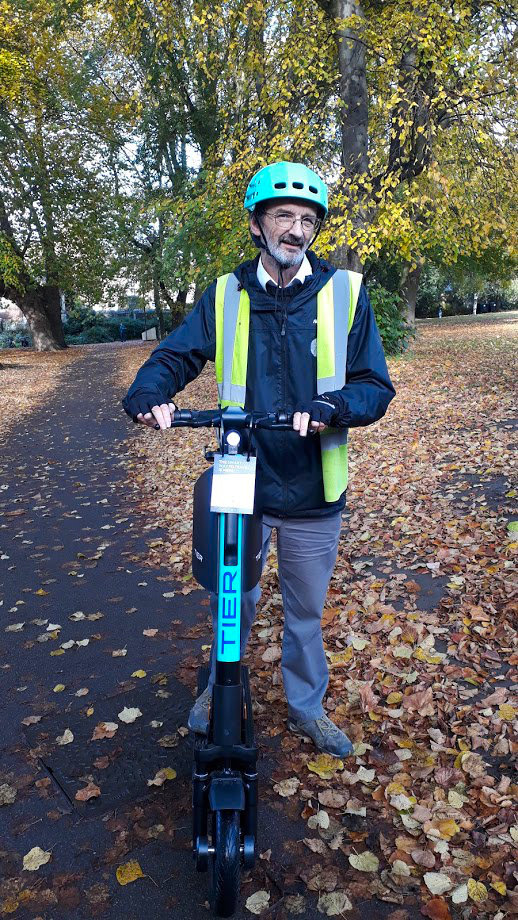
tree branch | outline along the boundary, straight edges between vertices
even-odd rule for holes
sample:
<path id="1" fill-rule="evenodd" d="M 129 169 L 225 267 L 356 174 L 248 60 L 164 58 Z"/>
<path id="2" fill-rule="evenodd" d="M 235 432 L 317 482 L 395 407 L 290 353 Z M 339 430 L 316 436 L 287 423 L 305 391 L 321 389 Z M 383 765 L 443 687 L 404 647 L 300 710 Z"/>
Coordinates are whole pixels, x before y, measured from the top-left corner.
<path id="1" fill-rule="evenodd" d="M 28 234 L 24 244 L 23 245 L 21 250 L 21 254 L 22 258 L 24 257 L 27 251 L 29 246 L 32 239 L 32 226 L 30 226 Z"/>
<path id="2" fill-rule="evenodd" d="M 18 245 L 15 238 L 14 232 L 11 226 L 7 212 L 3 195 L 0 191 L 0 230 L 7 238 L 14 252 L 19 258 L 23 258 L 23 254 Z"/>
<path id="3" fill-rule="evenodd" d="M 159 284 L 160 290 L 166 302 L 171 310 L 176 309 L 178 305 L 176 301 L 172 298 L 167 289 L 164 282 L 160 279 Z"/>
<path id="4" fill-rule="evenodd" d="M 135 246 L 148 254 L 151 254 L 153 248 L 151 244 L 143 243 L 134 237 L 132 237 L 132 242 Z"/>
<path id="5" fill-rule="evenodd" d="M 331 0 L 316 0 L 317 5 L 321 8 L 326 15 L 330 18 L 332 17 L 332 5 Z"/>

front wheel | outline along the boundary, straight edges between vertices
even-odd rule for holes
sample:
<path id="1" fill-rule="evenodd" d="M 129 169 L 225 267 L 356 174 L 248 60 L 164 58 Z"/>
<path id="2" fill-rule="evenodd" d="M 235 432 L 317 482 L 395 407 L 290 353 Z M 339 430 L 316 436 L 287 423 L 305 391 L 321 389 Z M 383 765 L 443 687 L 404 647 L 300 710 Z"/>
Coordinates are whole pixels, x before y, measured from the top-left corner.
<path id="1" fill-rule="evenodd" d="M 212 834 L 212 843 L 215 851 L 213 858 L 213 887 L 212 891 L 215 916 L 227 918 L 232 916 L 236 909 L 239 895 L 241 858 L 240 849 L 240 811 L 221 810 L 213 813 Z"/>

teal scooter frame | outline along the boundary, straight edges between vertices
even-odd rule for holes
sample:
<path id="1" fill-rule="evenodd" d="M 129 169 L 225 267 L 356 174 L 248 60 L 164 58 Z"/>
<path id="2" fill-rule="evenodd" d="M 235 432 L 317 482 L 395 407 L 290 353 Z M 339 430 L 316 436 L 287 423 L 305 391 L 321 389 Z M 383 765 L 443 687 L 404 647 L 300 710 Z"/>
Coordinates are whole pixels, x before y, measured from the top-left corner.
<path id="1" fill-rule="evenodd" d="M 218 595 L 218 619 L 216 635 L 216 665 L 208 734 L 195 736 L 193 778 L 193 855 L 198 872 L 211 869 L 212 904 L 216 917 L 231 917 L 235 912 L 239 897 L 241 868 L 250 869 L 255 864 L 257 829 L 258 788 L 257 758 L 248 670 L 240 661 L 241 594 L 257 585 L 261 574 L 262 532 L 261 515 L 210 511 L 212 469 L 207 469 L 194 486 L 192 574 L 200 584 Z M 203 412 L 175 410 L 171 427 L 219 427 L 219 451 L 205 451 L 207 460 L 236 456 L 249 460 L 254 457 L 253 434 L 255 428 L 286 430 L 292 429 L 292 417 L 284 412 L 250 412 L 235 407 Z M 209 668 L 201 668 L 198 677 L 198 694 L 208 685 Z"/>

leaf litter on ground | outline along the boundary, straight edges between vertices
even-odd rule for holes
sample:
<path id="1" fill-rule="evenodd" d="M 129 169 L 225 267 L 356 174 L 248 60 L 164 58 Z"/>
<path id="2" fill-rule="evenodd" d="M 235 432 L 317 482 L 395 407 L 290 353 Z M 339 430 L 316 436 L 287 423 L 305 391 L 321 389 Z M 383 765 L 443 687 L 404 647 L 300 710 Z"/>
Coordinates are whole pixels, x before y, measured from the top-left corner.
<path id="1" fill-rule="evenodd" d="M 510 519 L 516 516 L 512 487 L 515 372 L 518 328 L 517 322 L 469 325 L 422 325 L 411 353 L 389 363 L 398 395 L 379 424 L 350 431 L 350 478 L 346 524 L 324 611 L 323 630 L 330 671 L 326 709 L 355 742 L 355 761 L 332 765 L 310 745 L 285 735 L 286 713 L 279 664 L 282 610 L 275 560 L 271 553 L 262 576 L 262 597 L 247 654 L 262 745 L 281 734 L 271 792 L 291 808 L 300 796 L 299 813 L 317 815 L 320 800 L 339 827 L 340 816 L 350 816 L 337 851 L 328 846 L 328 866 L 340 866 L 340 880 L 349 894 L 396 902 L 419 885 L 424 916 L 450 916 L 446 898 L 460 904 L 465 889 L 481 916 L 493 917 L 510 907 L 507 887 L 516 883 L 513 866 L 514 805 L 518 791 L 510 766 L 516 753 L 516 627 L 518 606 L 515 576 L 518 544 Z M 148 564 L 167 563 L 176 577 L 191 584 L 189 534 L 193 484 L 205 467 L 202 450 L 207 432 L 183 430 L 159 438 L 143 428 L 132 441 L 134 488 L 143 491 L 143 510 L 164 527 L 168 536 L 149 548 Z M 210 369 L 177 398 L 180 407 L 209 408 L 218 403 Z M 130 381 L 143 355 L 126 352 L 126 381 Z M 312 855 L 307 837 L 296 852 L 300 866 Z M 330 835 L 316 820 L 314 831 Z"/>
<path id="2" fill-rule="evenodd" d="M 502 918 L 516 907 L 513 853 L 517 835 L 514 808 L 518 789 L 510 769 L 516 753 L 516 617 L 518 605 L 514 580 L 517 548 L 512 484 L 515 371 L 518 323 L 493 320 L 491 324 L 420 324 L 416 345 L 402 357 L 388 362 L 398 395 L 380 423 L 350 431 L 350 478 L 343 536 L 323 615 L 324 642 L 331 670 L 326 705 L 329 716 L 352 737 L 356 753 L 341 764 L 327 764 L 310 743 L 285 733 L 286 712 L 278 654 L 282 640 L 282 603 L 273 551 L 268 557 L 262 579 L 262 597 L 247 653 L 261 746 L 275 756 L 272 784 L 264 796 L 278 803 L 288 817 L 312 819 L 314 837 L 292 841 L 286 879 L 297 877 L 322 895 L 344 892 L 350 903 L 377 898 L 397 906 L 418 894 L 424 916 L 448 918 L 457 904 L 471 903 L 480 917 Z M 158 437 L 150 429 L 139 429 L 131 439 L 128 472 L 143 515 L 166 532 L 164 539 L 148 541 L 147 565 L 165 565 L 187 592 L 197 588 L 190 573 L 192 486 L 206 465 L 202 454 L 207 432 L 183 430 Z M 218 402 L 212 371 L 208 369 L 177 398 L 181 407 L 210 408 Z M 144 348 L 125 349 L 121 382 L 127 386 L 144 359 Z M 257 868 L 258 889 L 270 896 L 270 881 Z M 192 689 L 194 669 L 187 664 L 179 675 Z M 335 910 L 334 900 L 322 902 L 319 910 Z M 315 817 L 325 809 L 329 824 Z M 159 630 L 148 628 L 143 634 L 153 637 Z M 207 609 L 206 656 L 210 631 Z"/>

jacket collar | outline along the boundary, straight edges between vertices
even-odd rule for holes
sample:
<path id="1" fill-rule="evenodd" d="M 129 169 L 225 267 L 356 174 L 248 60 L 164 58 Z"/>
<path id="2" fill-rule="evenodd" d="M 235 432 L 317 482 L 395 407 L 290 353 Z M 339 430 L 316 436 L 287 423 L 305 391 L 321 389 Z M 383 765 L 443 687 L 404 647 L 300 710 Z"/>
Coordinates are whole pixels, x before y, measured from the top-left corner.
<path id="1" fill-rule="evenodd" d="M 306 255 L 310 264 L 312 273 L 306 277 L 302 284 L 288 286 L 278 291 L 278 296 L 282 292 L 288 311 L 291 312 L 297 309 L 315 296 L 318 292 L 330 279 L 337 269 L 325 260 L 316 256 L 312 251 L 308 251 Z M 259 254 L 255 259 L 244 262 L 233 271 L 242 287 L 246 289 L 250 297 L 252 310 L 272 311 L 276 310 L 275 285 L 269 285 L 270 290 L 264 290 L 257 277 L 257 270 L 259 259 Z"/>
<path id="2" fill-rule="evenodd" d="M 286 287 L 288 287 L 297 281 L 303 284 L 307 276 L 312 274 L 311 264 L 305 254 L 299 269 L 293 278 Z M 265 291 L 268 282 L 278 285 L 274 278 L 272 278 L 264 266 L 260 257 L 259 257 L 257 269 L 257 275 L 259 282 Z"/>

